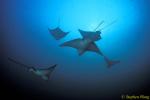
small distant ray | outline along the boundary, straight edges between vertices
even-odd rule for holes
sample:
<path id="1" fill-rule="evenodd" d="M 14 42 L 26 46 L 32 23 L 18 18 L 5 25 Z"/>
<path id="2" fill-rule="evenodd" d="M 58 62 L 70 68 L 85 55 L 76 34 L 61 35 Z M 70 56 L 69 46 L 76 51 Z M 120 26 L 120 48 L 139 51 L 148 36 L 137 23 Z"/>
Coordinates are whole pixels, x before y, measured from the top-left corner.
<path id="1" fill-rule="evenodd" d="M 48 67 L 50 68 L 38 69 L 34 68 L 36 67 L 26 65 L 11 58 L 8 58 L 8 60 L 14 63 L 24 67 L 27 68 L 28 71 L 33 73 L 38 76 L 39 76 L 43 79 L 45 80 L 49 80 L 50 77 L 53 71 L 57 65 L 56 63 L 55 65 Z"/>
<path id="2" fill-rule="evenodd" d="M 59 40 L 65 37 L 69 32 L 65 32 L 63 31 L 58 27 L 54 29 L 50 29 L 48 28 L 50 34 L 57 40 Z"/>

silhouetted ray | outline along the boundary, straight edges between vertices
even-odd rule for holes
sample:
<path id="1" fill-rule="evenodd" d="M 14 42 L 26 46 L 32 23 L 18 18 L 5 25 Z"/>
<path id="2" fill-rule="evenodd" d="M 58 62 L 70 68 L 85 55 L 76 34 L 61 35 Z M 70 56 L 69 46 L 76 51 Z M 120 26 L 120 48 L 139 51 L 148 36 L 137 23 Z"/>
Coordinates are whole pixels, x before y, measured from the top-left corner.
<path id="1" fill-rule="evenodd" d="M 51 75 L 51 74 L 57 65 L 56 63 L 55 65 L 48 67 L 50 68 L 38 69 L 34 67 L 23 64 L 22 63 L 15 60 L 11 58 L 8 58 L 8 60 L 14 63 L 24 67 L 28 69 L 27 70 L 33 73 L 38 76 L 39 76 L 43 79 L 45 80 L 49 80 L 49 78 Z"/>
<path id="2" fill-rule="evenodd" d="M 101 39 L 101 35 L 100 37 L 101 32 L 99 31 L 84 31 L 80 29 L 78 30 L 84 39 L 89 39 L 93 41 L 97 41 Z"/>
<path id="3" fill-rule="evenodd" d="M 95 41 L 97 41 L 101 39 L 101 35 L 100 37 L 101 32 L 99 31 L 84 31 L 80 29 L 77 31 L 79 31 L 83 38 L 82 39 L 80 38 L 75 39 L 70 41 L 68 41 L 60 45 L 61 46 L 66 46 L 71 47 L 77 49 L 79 55 L 81 55 L 85 53 L 87 51 L 95 52 L 101 55 L 103 55 L 101 51 L 100 51 L 98 47 L 95 43 Z M 99 25 L 100 27 L 100 24 Z"/>
<path id="4" fill-rule="evenodd" d="M 101 39 L 101 30 L 108 27 L 109 26 L 115 23 L 117 20 L 115 20 L 109 24 L 98 31 L 96 31 L 104 21 L 100 22 L 97 27 L 96 27 L 94 31 L 84 31 L 80 29 L 78 30 L 80 33 L 82 37 L 82 39 L 80 38 L 75 39 L 65 42 L 59 46 L 63 46 L 61 47 L 65 46 L 75 48 L 78 52 L 79 55 L 81 55 L 88 51 L 95 52 L 98 54 L 101 54 L 99 55 L 104 56 L 104 60 L 106 61 L 108 67 L 110 67 L 120 62 L 121 61 L 112 61 L 110 60 L 106 57 L 105 57 L 96 44 L 95 41 L 97 41 Z"/>
<path id="5" fill-rule="evenodd" d="M 100 25 L 104 23 L 104 21 L 101 21 L 96 28 L 92 31 L 86 31 L 79 29 L 78 30 L 82 36 L 84 40 L 85 39 L 90 39 L 92 41 L 97 41 L 101 39 L 101 35 L 100 37 L 101 31 L 97 31 L 97 30 L 100 26 Z"/>
<path id="6" fill-rule="evenodd" d="M 59 40 L 65 37 L 69 32 L 65 32 L 63 31 L 58 27 L 54 29 L 48 29 L 50 34 L 57 40 Z"/>

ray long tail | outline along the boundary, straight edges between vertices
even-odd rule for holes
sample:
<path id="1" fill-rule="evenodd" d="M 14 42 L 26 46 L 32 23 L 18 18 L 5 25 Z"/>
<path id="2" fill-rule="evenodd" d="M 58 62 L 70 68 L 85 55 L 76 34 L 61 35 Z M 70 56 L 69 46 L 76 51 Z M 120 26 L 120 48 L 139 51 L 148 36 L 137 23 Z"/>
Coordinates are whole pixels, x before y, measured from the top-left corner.
<path id="1" fill-rule="evenodd" d="M 11 58 L 8 58 L 8 60 L 19 65 L 29 68 L 31 66 L 28 66 L 22 63 Z"/>

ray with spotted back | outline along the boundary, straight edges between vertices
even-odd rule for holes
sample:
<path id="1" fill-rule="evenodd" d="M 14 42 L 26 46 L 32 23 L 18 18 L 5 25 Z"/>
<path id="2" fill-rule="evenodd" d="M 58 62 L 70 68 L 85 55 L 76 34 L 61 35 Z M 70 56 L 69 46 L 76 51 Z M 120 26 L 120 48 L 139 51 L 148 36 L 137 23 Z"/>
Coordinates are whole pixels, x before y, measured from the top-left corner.
<path id="1" fill-rule="evenodd" d="M 65 37 L 69 32 L 65 32 L 61 29 L 58 27 L 53 29 L 48 28 L 50 34 L 57 40 L 59 40 Z"/>
<path id="2" fill-rule="evenodd" d="M 47 68 L 41 68 L 41 69 L 33 67 L 34 66 L 29 66 L 20 62 L 15 60 L 11 58 L 8 58 L 8 60 L 14 63 L 24 67 L 27 68 L 28 71 L 33 73 L 38 76 L 39 76 L 43 79 L 45 80 L 49 80 L 52 73 L 57 65 L 57 64 L 51 66 Z"/>

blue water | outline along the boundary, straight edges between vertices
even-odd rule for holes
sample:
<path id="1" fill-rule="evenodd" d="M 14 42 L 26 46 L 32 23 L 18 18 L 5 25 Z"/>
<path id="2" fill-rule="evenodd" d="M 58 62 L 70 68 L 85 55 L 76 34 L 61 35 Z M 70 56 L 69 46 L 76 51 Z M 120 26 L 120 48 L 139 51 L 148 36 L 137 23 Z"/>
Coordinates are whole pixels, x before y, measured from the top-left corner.
<path id="1" fill-rule="evenodd" d="M 150 58 L 149 50 L 150 50 L 149 44 L 150 42 L 149 37 L 150 29 L 149 31 L 150 20 L 148 19 L 150 16 L 148 11 L 150 2 L 149 0 L 7 0 L 7 6 L 5 9 L 5 33 L 4 38 L 5 48 L 7 55 L 27 64 L 39 67 L 46 67 L 50 66 L 54 64 L 58 64 L 58 66 L 52 75 L 51 80 L 54 90 L 58 90 L 62 95 L 62 91 L 74 90 L 75 93 L 89 91 L 89 93 L 107 93 L 105 94 L 112 92 L 114 89 L 119 90 L 124 88 L 127 90 L 133 90 L 140 87 L 144 83 L 144 79 L 148 78 L 146 73 L 148 69 L 147 65 L 148 63 L 147 59 Z M 79 56 L 76 50 L 72 48 L 63 48 L 59 47 L 60 44 L 66 41 L 81 37 L 80 32 L 79 34 L 78 29 L 90 31 L 94 30 L 96 27 L 103 19 L 105 23 L 101 25 L 99 29 L 101 29 L 109 24 L 115 20 L 117 21 L 108 27 L 104 28 L 101 35 L 103 40 L 96 42 L 98 46 L 105 55 L 114 60 L 119 60 L 122 62 L 108 69 L 104 60 L 102 56 L 95 54 L 97 53 L 88 52 L 81 56 Z M 59 41 L 55 40 L 48 32 L 48 28 L 53 28 L 57 27 L 58 25 L 62 30 L 71 32 L 66 37 Z M 17 76 L 23 72 L 17 71 L 17 73 L 11 73 Z M 27 77 L 31 76 L 26 73 L 22 76 Z M 11 66 L 11 70 L 15 69 Z"/>

